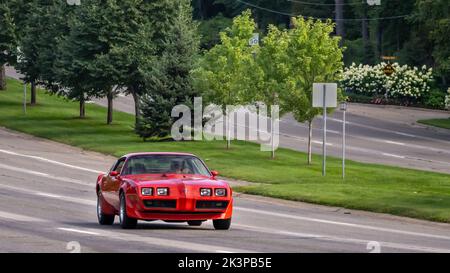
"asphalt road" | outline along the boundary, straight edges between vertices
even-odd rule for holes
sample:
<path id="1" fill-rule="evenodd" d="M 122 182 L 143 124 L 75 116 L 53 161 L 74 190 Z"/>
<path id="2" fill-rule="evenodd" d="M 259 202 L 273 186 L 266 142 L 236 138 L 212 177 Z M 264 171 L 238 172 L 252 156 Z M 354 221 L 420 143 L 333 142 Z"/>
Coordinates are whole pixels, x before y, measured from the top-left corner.
<path id="1" fill-rule="evenodd" d="M 347 113 L 347 140 L 346 158 L 362 162 L 375 163 L 446 173 L 450 173 L 450 130 L 436 128 L 419 124 L 415 121 L 422 119 L 439 118 L 450 118 L 450 112 L 388 106 L 375 106 L 360 104 L 350 104 Z M 299 123 L 289 114 L 281 118 L 279 130 L 280 147 L 284 147 L 306 152 L 308 130 L 306 124 Z M 337 111 L 328 119 L 327 132 L 327 153 L 332 156 L 341 157 L 342 151 L 342 111 Z M 321 154 L 322 146 L 322 117 L 317 117 L 313 123 L 313 153 Z M 114 109 L 134 114 L 134 103 L 132 97 L 119 94 L 114 101 Z M 6 75 L 17 79 L 22 76 L 12 68 L 7 66 Z M 236 122 L 236 128 L 241 127 L 250 130 L 245 122 Z M 106 99 L 99 99 L 93 101 L 101 105 L 106 105 Z"/>
<path id="2" fill-rule="evenodd" d="M 97 225 L 95 202 L 95 182 L 97 175 L 112 165 L 114 158 L 14 132 L 0 128 L 0 252 L 69 252 L 78 249 L 82 252 L 368 252 L 375 249 L 384 252 L 450 252 L 450 225 L 332 207 L 327 207 L 238 194 L 235 198 L 235 208 L 232 228 L 228 231 L 215 231 L 210 221 L 199 227 L 190 227 L 185 223 L 172 224 L 161 222 L 140 222 L 137 230 L 122 230 L 117 224 L 107 227 Z"/>

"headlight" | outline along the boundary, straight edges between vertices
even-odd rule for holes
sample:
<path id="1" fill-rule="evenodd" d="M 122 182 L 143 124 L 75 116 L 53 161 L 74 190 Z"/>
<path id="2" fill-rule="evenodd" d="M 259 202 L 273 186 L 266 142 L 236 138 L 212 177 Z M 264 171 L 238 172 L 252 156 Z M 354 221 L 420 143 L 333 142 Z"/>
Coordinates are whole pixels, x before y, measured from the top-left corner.
<path id="1" fill-rule="evenodd" d="M 215 190 L 215 195 L 218 196 L 226 196 L 226 189 L 224 188 L 218 188 L 216 189 Z"/>
<path id="2" fill-rule="evenodd" d="M 168 188 L 157 188 L 157 195 L 160 196 L 167 196 L 169 191 Z"/>
<path id="3" fill-rule="evenodd" d="M 141 188 L 141 194 L 145 196 L 148 196 L 153 195 L 153 189 L 151 188 Z"/>
<path id="4" fill-rule="evenodd" d="M 201 188 L 200 191 L 200 195 L 203 196 L 211 196 L 211 189 L 209 188 Z"/>

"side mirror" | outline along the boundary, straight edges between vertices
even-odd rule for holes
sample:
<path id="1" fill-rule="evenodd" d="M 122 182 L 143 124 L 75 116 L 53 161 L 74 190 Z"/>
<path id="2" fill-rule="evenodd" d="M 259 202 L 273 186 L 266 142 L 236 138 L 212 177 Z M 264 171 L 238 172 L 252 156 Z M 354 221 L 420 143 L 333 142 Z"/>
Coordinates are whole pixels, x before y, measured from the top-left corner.
<path id="1" fill-rule="evenodd" d="M 120 174 L 116 171 L 111 171 L 109 175 L 112 177 L 116 177 Z"/>
<path id="2" fill-rule="evenodd" d="M 219 175 L 219 172 L 217 171 L 211 171 L 212 176 L 215 177 Z"/>

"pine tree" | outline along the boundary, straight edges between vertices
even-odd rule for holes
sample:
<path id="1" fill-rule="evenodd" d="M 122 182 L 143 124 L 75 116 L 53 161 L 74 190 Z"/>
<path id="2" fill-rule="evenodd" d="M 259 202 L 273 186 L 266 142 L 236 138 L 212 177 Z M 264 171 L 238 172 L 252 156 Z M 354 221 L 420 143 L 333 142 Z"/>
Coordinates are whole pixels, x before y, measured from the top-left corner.
<path id="1" fill-rule="evenodd" d="M 14 55 L 16 47 L 16 42 L 15 29 L 11 12 L 7 0 L 0 0 L 0 90 L 6 90 L 6 85 L 5 64 L 9 64 L 14 63 L 15 59 Z"/>
<path id="2" fill-rule="evenodd" d="M 191 104 L 196 93 L 192 85 L 190 74 L 194 64 L 194 59 L 198 52 L 199 42 L 199 38 L 197 34 L 197 26 L 192 19 L 192 10 L 189 3 L 191 1 L 183 0 L 177 8 L 176 15 L 171 18 L 166 26 L 161 26 L 164 31 L 164 37 L 159 44 L 158 50 L 159 54 L 147 69 L 147 73 L 145 77 L 146 87 L 145 93 L 141 99 L 141 118 L 136 127 L 136 133 L 144 139 L 151 137 L 163 137 L 169 135 L 173 121 L 171 117 L 171 112 L 173 107 L 179 104 Z"/>

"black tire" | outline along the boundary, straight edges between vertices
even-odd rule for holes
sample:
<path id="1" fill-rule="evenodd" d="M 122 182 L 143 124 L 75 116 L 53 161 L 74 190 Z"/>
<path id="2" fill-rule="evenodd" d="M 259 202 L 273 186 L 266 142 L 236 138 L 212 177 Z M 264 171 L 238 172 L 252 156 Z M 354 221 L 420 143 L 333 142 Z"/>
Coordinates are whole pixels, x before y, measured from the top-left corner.
<path id="1" fill-rule="evenodd" d="M 137 219 L 132 218 L 128 217 L 126 210 L 126 200 L 125 195 L 126 194 L 122 193 L 120 195 L 120 201 L 119 216 L 120 224 L 123 229 L 132 229 L 136 228 L 137 224 Z"/>
<path id="2" fill-rule="evenodd" d="M 191 221 L 187 221 L 188 225 L 191 226 L 201 226 L 203 221 L 199 220 L 193 220 Z"/>
<path id="3" fill-rule="evenodd" d="M 103 213 L 102 204 L 101 200 L 103 198 L 100 191 L 99 190 L 97 197 L 97 213 L 98 221 L 100 225 L 111 225 L 114 223 L 115 215 L 111 215 Z"/>
<path id="4" fill-rule="evenodd" d="M 213 225 L 216 230 L 228 230 L 230 228 L 231 224 L 231 218 L 227 219 L 223 219 L 213 220 Z"/>

